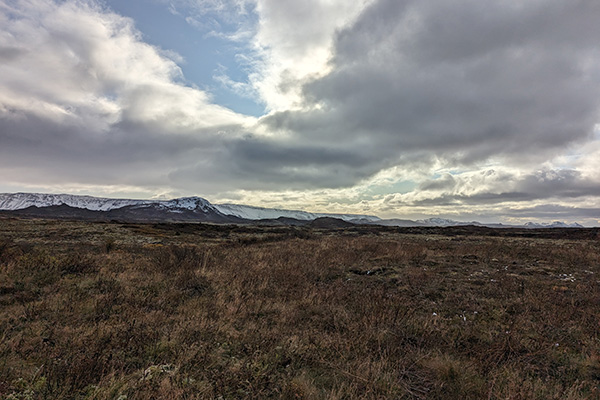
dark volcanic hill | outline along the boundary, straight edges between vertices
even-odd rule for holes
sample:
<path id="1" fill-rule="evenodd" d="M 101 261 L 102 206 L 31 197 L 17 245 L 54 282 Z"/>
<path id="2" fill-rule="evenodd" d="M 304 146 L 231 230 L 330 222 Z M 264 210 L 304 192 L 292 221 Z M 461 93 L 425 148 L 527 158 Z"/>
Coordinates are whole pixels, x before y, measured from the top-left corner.
<path id="1" fill-rule="evenodd" d="M 323 228 L 327 229 L 332 228 L 346 228 L 351 227 L 356 225 L 353 223 L 336 218 L 328 217 L 323 217 L 313 220 L 307 225 L 314 228 Z"/>

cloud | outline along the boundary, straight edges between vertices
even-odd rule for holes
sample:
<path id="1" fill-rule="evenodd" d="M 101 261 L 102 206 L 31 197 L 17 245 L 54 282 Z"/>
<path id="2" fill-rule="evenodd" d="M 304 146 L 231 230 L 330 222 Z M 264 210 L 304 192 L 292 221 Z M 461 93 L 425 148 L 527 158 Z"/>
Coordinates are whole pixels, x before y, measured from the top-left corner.
<path id="1" fill-rule="evenodd" d="M 180 68 L 159 49 L 144 43 L 132 20 L 113 13 L 91 2 L 54 2 L 46 0 L 0 3 L 1 19 L 5 34 L 0 37 L 0 47 L 5 61 L 0 66 L 0 162 L 3 171 L 11 171 L 1 178 L 6 182 L 25 180 L 37 182 L 59 182 L 169 186 L 168 172 L 206 155 L 222 141 L 241 135 L 245 126 L 254 123 L 254 118 L 243 116 L 211 102 L 210 94 L 184 84 Z"/>
<path id="2" fill-rule="evenodd" d="M 320 76 L 328 71 L 328 62 L 332 56 L 333 39 L 335 32 L 355 19 L 371 0 L 365 0 L 349 2 L 342 0 L 220 0 L 216 1 L 178 0 L 160 0 L 169 4 L 172 12 L 182 15 L 188 23 L 207 35 L 231 41 L 239 48 L 238 62 L 247 75 L 245 79 L 236 81 L 227 75 L 227 71 L 222 69 L 216 75 L 216 80 L 230 90 L 245 97 L 252 97 L 257 103 L 264 104 L 268 111 L 297 108 L 302 101 L 301 87 L 304 80 Z"/>
<path id="3" fill-rule="evenodd" d="M 600 187 L 595 179 L 583 175 L 580 171 L 569 169 L 542 169 L 530 172 L 520 171 L 513 169 L 502 168 L 498 170 L 493 169 L 452 174 L 447 173 L 438 178 L 422 181 L 418 188 L 410 192 L 389 197 L 387 201 L 388 205 L 453 205 L 457 207 L 466 207 L 479 204 L 499 204 L 518 201 L 525 202 L 541 200 L 570 201 L 592 197 L 600 196 Z"/>
<path id="4" fill-rule="evenodd" d="M 598 181 L 577 170 L 544 168 L 531 171 L 506 167 L 457 173 L 445 173 L 436 178 L 425 180 L 415 189 L 401 194 L 391 194 L 386 196 L 379 208 L 389 213 L 408 213 L 420 217 L 433 214 L 464 220 L 501 221 L 505 223 L 522 223 L 533 219 L 549 221 L 565 219 L 591 225 L 597 225 L 598 198 L 600 194 Z"/>
<path id="5" fill-rule="evenodd" d="M 365 0 L 348 2 L 343 0 L 308 0 L 304 1 L 284 0 L 256 0 L 255 11 L 258 17 L 255 35 L 250 43 L 255 58 L 258 62 L 254 64 L 248 81 L 266 105 L 268 110 L 285 110 L 298 107 L 302 101 L 301 84 L 307 79 L 324 74 L 328 71 L 328 62 L 332 56 L 333 39 L 335 32 L 354 20 L 369 2 Z"/>
<path id="6" fill-rule="evenodd" d="M 591 38 L 600 34 L 600 26 L 592 22 L 600 17 L 600 8 L 591 2 L 536 1 L 519 6 L 501 1 L 481 2 L 458 0 L 441 4 L 431 2 L 382 0 L 372 4 L 353 24 L 337 33 L 331 73 L 304 85 L 304 94 L 309 105 L 321 105 L 309 112 L 281 112 L 265 120 L 271 127 L 291 131 L 315 140 L 326 127 L 328 141 L 351 141 L 363 136 L 379 148 L 397 150 L 376 158 L 382 161 L 403 153 L 424 150 L 455 163 L 471 164 L 494 156 L 520 163 L 545 161 L 571 143 L 589 139 L 600 113 L 600 77 L 597 65 L 600 60 L 597 45 Z"/>
<path id="7" fill-rule="evenodd" d="M 507 212 L 521 218 L 557 220 L 564 219 L 584 219 L 597 220 L 600 213 L 600 207 L 590 208 L 574 207 L 552 204 L 545 204 L 531 207 L 515 208 L 507 210 Z"/>

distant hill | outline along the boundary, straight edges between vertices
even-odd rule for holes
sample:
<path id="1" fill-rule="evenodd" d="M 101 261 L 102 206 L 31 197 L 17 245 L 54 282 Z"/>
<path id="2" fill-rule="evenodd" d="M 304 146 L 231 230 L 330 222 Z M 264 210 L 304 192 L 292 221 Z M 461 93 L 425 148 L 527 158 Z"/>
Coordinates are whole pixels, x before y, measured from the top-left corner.
<path id="1" fill-rule="evenodd" d="M 569 224 L 564 222 L 541 223 L 529 222 L 524 225 L 505 225 L 497 223 L 464 222 L 435 217 L 420 220 L 396 219 L 382 219 L 374 215 L 313 213 L 305 211 L 269 208 L 232 204 L 213 204 L 201 197 L 187 197 L 165 200 L 116 199 L 64 194 L 20 193 L 0 193 L 0 215 L 10 215 L 26 217 L 32 217 L 92 220 L 120 220 L 124 221 L 197 222 L 253 224 L 278 226 L 285 225 L 299 226 L 306 225 L 317 227 L 345 227 L 355 225 L 377 225 L 401 227 L 435 227 L 482 226 L 496 228 L 507 228 L 514 227 L 531 229 L 550 228 L 578 228 L 583 227 L 576 223 Z"/>
<path id="2" fill-rule="evenodd" d="M 338 218 L 326 217 L 321 217 L 314 220 L 307 225 L 314 228 L 342 228 L 351 227 L 356 225 L 352 223 Z"/>

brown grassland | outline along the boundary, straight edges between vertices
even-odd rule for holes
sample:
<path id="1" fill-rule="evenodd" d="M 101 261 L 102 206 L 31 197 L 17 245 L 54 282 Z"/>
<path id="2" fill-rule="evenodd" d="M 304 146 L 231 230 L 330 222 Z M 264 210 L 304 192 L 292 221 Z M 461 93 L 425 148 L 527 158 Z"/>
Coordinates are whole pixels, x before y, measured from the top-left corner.
<path id="1" fill-rule="evenodd" d="M 0 399 L 232 399 L 239 398 L 346 399 L 599 399 L 600 365 L 600 238 L 598 229 L 530 231 L 465 228 L 446 229 L 363 227 L 339 229 L 225 226 L 198 224 L 145 224 L 102 223 L 0 218 Z"/>

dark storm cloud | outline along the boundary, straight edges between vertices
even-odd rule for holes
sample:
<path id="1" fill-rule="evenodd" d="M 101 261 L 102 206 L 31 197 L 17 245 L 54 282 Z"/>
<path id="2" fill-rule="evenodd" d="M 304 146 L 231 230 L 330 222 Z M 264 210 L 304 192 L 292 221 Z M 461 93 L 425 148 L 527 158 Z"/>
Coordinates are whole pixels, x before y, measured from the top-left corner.
<path id="1" fill-rule="evenodd" d="M 600 196 L 600 186 L 596 181 L 583 177 L 579 171 L 566 169 L 568 170 L 543 170 L 527 176 L 518 181 L 517 187 L 522 191 L 531 194 L 532 198 L 540 198 L 553 197 L 565 199 L 587 196 Z"/>
<path id="2" fill-rule="evenodd" d="M 334 148 L 322 148 L 300 143 L 295 143 L 267 140 L 251 136 L 223 142 L 219 156 L 215 161 L 219 167 L 227 163 L 227 168 L 216 169 L 214 164 L 208 167 L 212 170 L 211 177 L 230 183 L 234 182 L 237 189 L 248 189 L 270 190 L 284 187 L 294 189 L 314 188 L 323 186 L 332 187 L 349 186 L 355 183 L 357 176 L 365 178 L 377 172 L 370 160 L 354 149 Z M 176 170 L 170 176 L 174 181 L 187 181 L 206 172 L 207 165 L 203 162 L 197 165 Z"/>
<path id="3" fill-rule="evenodd" d="M 25 175 L 30 169 L 38 180 L 50 183 L 69 181 L 82 182 L 88 184 L 130 184 L 134 182 L 155 180 L 155 184 L 166 184 L 163 171 L 174 168 L 181 162 L 209 153 L 214 144 L 201 140 L 202 136 L 182 135 L 176 138 L 166 136 L 158 129 L 153 130 L 146 127 L 127 124 L 123 127 L 114 127 L 108 132 L 97 131 L 92 127 L 75 124 L 56 123 L 50 120 L 32 115 L 24 115 L 16 120 L 0 118 L 0 157 L 3 165 L 19 170 Z"/>
<path id="4" fill-rule="evenodd" d="M 481 2 L 464 0 L 446 2 L 381 0 L 368 7 L 355 24 L 337 34 L 331 74 L 306 84 L 304 90 L 307 101 L 321 104 L 322 109 L 311 112 L 288 112 L 275 114 L 264 122 L 274 129 L 284 129 L 325 145 L 343 141 L 352 142 L 364 137 L 380 151 L 371 153 L 372 163 L 379 165 L 404 153 L 421 150 L 432 152 L 455 163 L 472 163 L 492 156 L 509 158 L 513 163 L 545 160 L 572 142 L 588 138 L 599 118 L 600 104 L 600 52 L 595 38 L 600 36 L 600 3 L 589 1 L 539 1 L 520 4 L 502 1 Z"/>

